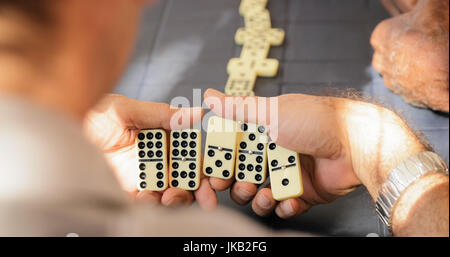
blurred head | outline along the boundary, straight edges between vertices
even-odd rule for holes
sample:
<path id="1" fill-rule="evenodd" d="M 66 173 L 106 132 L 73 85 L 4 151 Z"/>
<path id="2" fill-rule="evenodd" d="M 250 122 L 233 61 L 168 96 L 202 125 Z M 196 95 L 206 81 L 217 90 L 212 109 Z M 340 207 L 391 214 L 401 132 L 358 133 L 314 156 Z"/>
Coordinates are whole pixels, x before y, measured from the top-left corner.
<path id="1" fill-rule="evenodd" d="M 8 87 L 31 87 L 27 91 L 38 91 L 47 96 L 59 97 L 64 96 L 63 101 L 84 112 L 99 100 L 102 95 L 110 91 L 116 82 L 125 66 L 133 46 L 142 5 L 152 1 L 138 0 L 0 0 L 0 67 L 7 67 L 11 70 L 8 76 L 10 80 L 16 77 L 15 81 L 25 81 L 24 83 L 14 83 Z M 34 85 L 27 85 L 25 78 L 33 76 Z M 13 70 L 19 64 L 23 66 L 21 69 Z M 0 84 L 7 84 L 4 80 L 0 79 Z"/>

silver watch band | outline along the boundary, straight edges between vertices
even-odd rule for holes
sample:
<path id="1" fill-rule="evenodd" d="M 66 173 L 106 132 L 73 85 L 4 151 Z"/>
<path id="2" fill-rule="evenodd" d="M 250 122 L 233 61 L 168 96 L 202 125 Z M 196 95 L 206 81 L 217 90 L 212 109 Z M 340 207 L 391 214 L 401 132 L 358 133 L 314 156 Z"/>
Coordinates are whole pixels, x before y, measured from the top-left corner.
<path id="1" fill-rule="evenodd" d="M 392 233 L 391 220 L 391 214 L 392 208 L 399 197 L 405 188 L 424 174 L 431 172 L 441 172 L 448 175 L 449 174 L 448 169 L 444 161 L 436 153 L 430 152 L 422 152 L 410 157 L 401 163 L 394 169 L 392 170 L 387 179 L 383 184 L 380 189 L 376 203 L 376 211 L 379 217 L 382 221 L 389 229 Z"/>

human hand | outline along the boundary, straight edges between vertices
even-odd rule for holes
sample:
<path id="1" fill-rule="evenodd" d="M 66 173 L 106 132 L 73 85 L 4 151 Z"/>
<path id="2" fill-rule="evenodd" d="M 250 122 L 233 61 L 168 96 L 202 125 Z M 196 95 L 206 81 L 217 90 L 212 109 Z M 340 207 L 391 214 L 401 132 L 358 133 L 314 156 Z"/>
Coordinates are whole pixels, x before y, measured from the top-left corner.
<path id="1" fill-rule="evenodd" d="M 414 105 L 442 111 L 449 112 L 449 38 L 448 1 L 436 1 L 420 0 L 412 10 L 401 15 L 385 20 L 378 25 L 372 34 L 371 43 L 375 51 L 372 62 L 374 68 L 383 76 L 385 84 L 391 90 L 400 95 L 408 102 Z"/>
<path id="2" fill-rule="evenodd" d="M 270 98 L 258 97 L 230 97 L 210 88 L 204 95 L 204 102 L 214 113 L 225 118 L 254 123 L 265 126 L 271 139 L 281 146 L 299 153 L 302 171 L 303 195 L 298 198 L 289 199 L 278 202 L 273 199 L 270 186 L 259 190 L 255 184 L 244 182 L 235 182 L 234 178 L 226 180 L 210 177 L 210 185 L 217 190 L 224 190 L 231 187 L 230 193 L 233 200 L 242 205 L 252 201 L 252 209 L 260 216 L 269 215 L 274 210 L 279 217 L 286 218 L 301 214 L 316 204 L 327 203 L 352 191 L 362 184 L 366 187 L 375 201 L 379 189 L 391 170 L 402 160 L 425 149 L 422 144 L 401 118 L 391 111 L 377 105 L 343 98 L 314 96 L 298 94 L 293 94 Z"/>
<path id="3" fill-rule="evenodd" d="M 269 113 L 271 99 L 259 97 L 237 98 L 228 97 L 216 90 L 207 90 L 205 94 L 205 103 L 216 114 L 225 118 L 254 123 L 265 126 L 269 130 L 269 135 L 277 144 L 300 153 L 304 191 L 301 197 L 277 202 L 273 199 L 270 187 L 264 188 L 258 191 L 257 185 L 246 182 L 235 182 L 234 178 L 226 180 L 210 177 L 210 183 L 215 190 L 225 190 L 231 186 L 231 198 L 239 204 L 246 204 L 253 199 L 252 208 L 258 215 L 265 216 L 270 214 L 274 210 L 279 217 L 288 218 L 304 212 L 316 204 L 331 202 L 338 197 L 353 191 L 360 183 L 353 168 L 351 157 L 345 137 L 346 132 L 340 125 L 336 115 L 336 111 L 331 98 L 302 95 L 284 95 L 272 99 L 278 101 L 278 122 L 273 121 L 273 117 L 257 117 L 262 109 Z M 232 104 L 225 105 L 226 98 L 233 101 Z M 248 110 L 247 113 L 233 112 L 237 110 Z"/>
<path id="4" fill-rule="evenodd" d="M 136 177 L 135 173 L 137 165 L 136 158 L 135 138 L 141 129 L 161 128 L 169 131 L 175 129 L 188 128 L 200 121 L 203 115 L 203 110 L 200 108 L 172 108 L 167 104 L 139 101 L 119 95 L 115 95 L 111 94 L 104 97 L 101 102 L 90 111 L 84 122 L 84 127 L 87 134 L 104 152 L 105 156 L 112 166 L 116 176 L 124 190 L 132 195 L 135 199 L 151 203 L 161 204 L 167 206 L 187 205 L 192 203 L 195 198 L 199 205 L 203 208 L 209 210 L 215 209 L 217 205 L 217 200 L 215 192 L 211 187 L 207 178 L 202 177 L 199 189 L 193 193 L 177 188 L 169 188 L 161 192 L 153 192 L 145 190 L 138 193 L 136 185 Z"/>

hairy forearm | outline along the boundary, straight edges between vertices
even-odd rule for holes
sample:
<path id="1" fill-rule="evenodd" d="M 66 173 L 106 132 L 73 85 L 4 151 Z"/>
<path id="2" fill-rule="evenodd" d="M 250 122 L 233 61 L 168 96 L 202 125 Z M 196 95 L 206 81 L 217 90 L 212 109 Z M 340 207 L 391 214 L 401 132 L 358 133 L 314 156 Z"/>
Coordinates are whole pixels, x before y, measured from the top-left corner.
<path id="1" fill-rule="evenodd" d="M 368 190 L 375 202 L 381 185 L 385 182 L 391 171 L 404 160 L 416 154 L 427 150 L 420 140 L 400 117 L 388 109 L 368 103 L 346 100 L 337 105 L 340 114 L 344 121 L 347 134 L 348 150 L 351 154 L 354 171 L 361 182 Z M 392 222 L 394 236 L 405 236 L 448 235 L 449 205 L 448 194 L 449 190 L 448 183 L 448 176 L 436 173 L 428 175 L 422 177 L 406 188 L 392 210 Z"/>
<path id="2" fill-rule="evenodd" d="M 385 108 L 372 104 L 363 102 L 346 100 L 341 102 L 338 108 L 347 132 L 346 138 L 348 149 L 352 157 L 352 164 L 356 175 L 367 188 L 374 200 L 378 198 L 378 192 L 381 186 L 387 178 L 391 170 L 397 166 L 402 161 L 413 155 L 427 150 L 424 146 L 402 119 L 393 112 Z"/>

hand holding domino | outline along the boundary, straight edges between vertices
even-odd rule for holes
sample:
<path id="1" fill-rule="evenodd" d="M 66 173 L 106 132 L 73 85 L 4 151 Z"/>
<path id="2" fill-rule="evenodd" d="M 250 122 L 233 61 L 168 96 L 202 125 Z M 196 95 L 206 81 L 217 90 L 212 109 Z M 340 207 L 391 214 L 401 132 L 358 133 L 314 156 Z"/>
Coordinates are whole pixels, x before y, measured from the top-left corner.
<path id="1" fill-rule="evenodd" d="M 259 184 L 247 179 L 257 174 L 254 169 L 255 160 L 242 159 L 246 168 L 241 165 L 244 176 L 239 177 L 240 172 L 239 167 L 239 151 L 245 147 L 240 147 L 239 142 L 250 140 L 239 135 L 235 171 L 235 181 L 228 179 L 210 178 L 210 182 L 213 188 L 223 190 L 231 187 L 231 197 L 240 204 L 245 204 L 251 201 L 253 210 L 259 215 L 264 216 L 268 215 L 275 211 L 280 218 L 287 218 L 295 216 L 307 210 L 314 204 L 330 202 L 339 196 L 349 192 L 360 183 L 355 177 L 351 162 L 346 154 L 336 154 L 345 141 L 335 141 L 342 139 L 341 131 L 335 120 L 328 118 L 338 115 L 330 104 L 333 98 L 320 97 L 305 95 L 284 95 L 271 98 L 259 97 L 248 97 L 246 101 L 226 95 L 215 90 L 210 89 L 204 93 L 204 102 L 216 114 L 225 118 L 243 121 L 247 124 L 256 124 L 260 118 L 258 114 L 262 110 L 269 110 L 275 107 L 271 101 L 276 101 L 278 124 L 263 124 L 270 138 L 276 138 L 276 144 L 272 142 L 267 142 L 267 164 L 266 171 L 271 186 L 258 189 Z M 250 105 L 253 100 L 258 105 Z M 235 112 L 244 109 L 248 112 Z M 253 166 L 248 170 L 248 163 Z M 248 143 L 245 148 L 249 147 Z"/>

